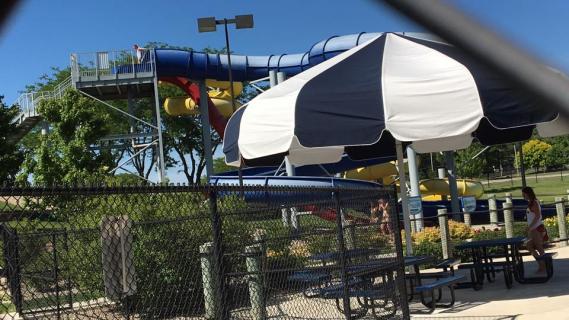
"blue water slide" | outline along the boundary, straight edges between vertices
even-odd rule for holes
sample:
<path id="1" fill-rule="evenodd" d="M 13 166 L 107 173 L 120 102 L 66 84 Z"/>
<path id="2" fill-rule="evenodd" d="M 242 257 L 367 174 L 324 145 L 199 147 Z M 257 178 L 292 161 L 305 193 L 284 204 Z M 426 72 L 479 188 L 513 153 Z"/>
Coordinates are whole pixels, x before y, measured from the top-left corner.
<path id="1" fill-rule="evenodd" d="M 282 190 L 269 190 L 264 189 L 245 191 L 244 196 L 245 201 L 250 204 L 258 204 L 270 207 L 304 202 L 308 200 L 315 202 L 320 201 L 333 202 L 333 193 L 335 187 L 340 187 L 348 190 L 341 193 L 342 197 L 358 196 L 357 190 L 375 188 L 381 190 L 382 186 L 376 183 L 367 181 L 359 180 L 345 179 L 330 177 L 308 177 L 258 176 L 248 176 L 243 179 L 243 186 L 274 186 L 283 187 Z M 235 176 L 214 176 L 209 179 L 211 185 L 220 185 L 239 186 L 239 178 Z M 330 192 L 313 192 L 307 193 L 306 187 L 317 188 L 330 188 Z M 295 187 L 304 189 L 294 190 Z M 219 196 L 224 196 L 223 191 Z M 233 193 L 227 192 L 228 195 Z"/>
<path id="2" fill-rule="evenodd" d="M 289 76 L 295 75 L 328 59 L 382 34 L 383 33 L 360 33 L 350 35 L 330 37 L 315 44 L 307 51 L 303 53 L 259 56 L 231 55 L 232 73 L 233 81 L 251 81 L 268 76 L 270 69 L 279 72 L 284 72 Z M 156 69 L 159 77 L 174 77 L 181 76 L 191 79 L 199 80 L 204 79 L 228 80 L 228 67 L 227 54 L 211 54 L 200 52 L 169 49 L 156 49 Z"/>
<path id="3" fill-rule="evenodd" d="M 315 44 L 307 51 L 302 53 L 259 56 L 231 55 L 233 81 L 251 81 L 266 77 L 271 70 L 285 73 L 289 76 L 293 76 L 341 53 L 381 35 L 383 33 L 360 33 L 350 35 L 330 37 Z M 224 81 L 228 81 L 228 60 L 226 54 L 211 54 L 200 52 L 169 49 L 155 49 L 156 69 L 158 77 L 183 77 L 194 80 L 213 79 Z M 266 176 L 248 176 L 243 178 L 243 184 L 247 186 L 255 186 L 322 187 L 369 188 L 382 188 L 379 184 L 366 181 L 324 177 L 293 177 L 267 176 L 273 174 L 278 168 L 250 168 L 251 172 L 245 173 L 254 175 L 261 174 Z M 309 198 L 314 201 L 314 195 L 303 192 L 269 192 L 265 193 L 248 191 L 244 195 L 247 202 L 268 205 L 278 204 L 283 205 L 292 201 Z M 338 164 L 328 164 L 320 166 L 302 167 L 297 168 L 297 174 L 314 175 L 333 174 L 338 172 L 388 161 L 393 159 L 374 159 L 356 163 L 346 158 Z M 209 179 L 211 184 L 240 185 L 237 176 L 216 176 Z M 432 39 L 431 35 L 405 33 L 406 35 L 426 39 Z M 322 193 L 323 200 L 332 200 L 332 194 Z"/>

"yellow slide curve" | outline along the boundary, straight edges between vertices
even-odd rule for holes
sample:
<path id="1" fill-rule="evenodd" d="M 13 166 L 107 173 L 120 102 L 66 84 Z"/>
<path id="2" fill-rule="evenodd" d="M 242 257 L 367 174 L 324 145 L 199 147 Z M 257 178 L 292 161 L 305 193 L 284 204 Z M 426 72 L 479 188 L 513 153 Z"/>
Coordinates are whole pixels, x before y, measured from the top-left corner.
<path id="1" fill-rule="evenodd" d="M 395 162 L 390 162 L 352 170 L 348 171 L 344 174 L 344 178 L 355 179 L 380 181 L 387 185 L 395 183 L 398 173 Z M 421 194 L 424 200 L 441 200 L 443 196 L 450 196 L 450 191 L 448 179 L 427 179 L 420 181 L 419 185 Z M 457 179 L 457 185 L 459 196 L 473 196 L 479 199 L 484 193 L 484 189 L 482 185 L 479 181 L 468 179 Z"/>
<path id="2" fill-rule="evenodd" d="M 233 109 L 231 103 L 230 85 L 228 81 L 219 81 L 210 79 L 206 79 L 206 86 L 209 86 L 208 95 L 214 104 L 219 111 L 225 118 L 229 118 L 233 114 Z M 183 96 L 179 97 L 170 97 L 165 100 L 164 105 L 165 111 L 170 115 L 176 116 L 183 115 L 195 115 L 199 113 L 199 105 L 196 104 L 195 101 L 187 96 Z M 235 98 L 237 97 L 243 92 L 243 84 L 240 82 L 234 82 L 233 85 Z M 242 104 L 235 100 L 236 109 L 240 107 Z"/>

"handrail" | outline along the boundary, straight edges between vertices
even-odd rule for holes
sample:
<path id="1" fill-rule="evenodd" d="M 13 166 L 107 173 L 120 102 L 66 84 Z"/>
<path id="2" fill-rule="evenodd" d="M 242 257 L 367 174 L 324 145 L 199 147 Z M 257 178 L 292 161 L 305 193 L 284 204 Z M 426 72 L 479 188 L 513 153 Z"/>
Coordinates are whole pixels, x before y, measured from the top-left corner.
<path id="1" fill-rule="evenodd" d="M 91 52 L 78 52 L 70 54 L 70 63 L 73 83 L 84 81 L 95 81 L 103 79 L 107 80 L 127 75 L 135 77 L 140 73 L 155 73 L 155 61 L 153 49 L 145 49 L 141 48 L 137 51 L 133 50 L 115 50 Z"/>
<path id="2" fill-rule="evenodd" d="M 44 99 L 57 98 L 61 98 L 66 90 L 72 86 L 71 76 L 70 76 L 59 83 L 51 90 L 44 91 L 30 92 L 24 93 L 19 96 L 14 104 L 18 105 L 21 111 L 18 117 L 13 120 L 13 123 L 21 123 L 25 118 L 30 117 L 37 116 L 36 106 L 40 101 Z"/>

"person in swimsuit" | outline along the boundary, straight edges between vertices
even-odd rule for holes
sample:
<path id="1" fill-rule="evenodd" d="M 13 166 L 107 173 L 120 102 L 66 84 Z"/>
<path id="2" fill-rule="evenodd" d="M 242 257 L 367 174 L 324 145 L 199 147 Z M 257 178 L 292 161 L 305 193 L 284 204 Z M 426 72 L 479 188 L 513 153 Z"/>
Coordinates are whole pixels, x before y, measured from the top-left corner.
<path id="1" fill-rule="evenodd" d="M 537 273 L 545 272 L 545 261 L 537 259 L 544 254 L 543 242 L 548 240 L 547 230 L 545 228 L 542 221 L 541 208 L 539 201 L 531 187 L 524 187 L 522 190 L 523 197 L 528 203 L 528 207 L 526 211 L 526 215 L 528 226 L 527 239 L 526 246 L 528 250 L 538 262 L 539 266 Z"/>
<path id="2" fill-rule="evenodd" d="M 143 63 L 144 59 L 145 61 L 147 49 L 140 47 L 136 44 L 133 45 L 133 50 L 135 51 L 137 59 L 137 63 Z"/>
<path id="3" fill-rule="evenodd" d="M 386 235 L 391 233 L 391 224 L 389 214 L 389 209 L 390 210 L 388 201 L 384 199 L 380 199 L 376 202 L 371 202 L 371 210 L 370 223 L 379 223 L 379 229 L 380 233 L 386 234 Z"/>

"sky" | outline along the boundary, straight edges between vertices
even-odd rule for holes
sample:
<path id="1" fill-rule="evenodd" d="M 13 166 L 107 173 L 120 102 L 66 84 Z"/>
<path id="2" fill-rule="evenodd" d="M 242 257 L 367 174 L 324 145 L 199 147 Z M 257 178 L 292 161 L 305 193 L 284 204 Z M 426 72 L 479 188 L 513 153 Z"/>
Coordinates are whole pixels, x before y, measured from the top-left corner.
<path id="1" fill-rule="evenodd" d="M 236 30 L 230 27 L 232 51 L 239 54 L 259 55 L 306 52 L 314 43 L 333 35 L 342 35 L 360 32 L 403 31 L 423 32 L 423 29 L 390 9 L 374 1 L 360 0 L 296 0 L 278 1 L 256 0 L 213 0 L 201 1 L 179 0 L 140 0 L 136 1 L 124 0 L 71 1 L 67 0 L 23 0 L 0 34 L 0 95 L 4 95 L 6 103 L 13 103 L 26 85 L 34 83 L 42 74 L 49 74 L 52 67 L 68 67 L 70 53 L 129 49 L 135 44 L 157 41 L 179 46 L 188 46 L 198 50 L 206 47 L 221 48 L 225 45 L 223 31 L 211 33 L 198 33 L 196 19 L 200 17 L 228 18 L 241 14 L 254 14 L 255 28 Z M 476 0 L 453 0 L 448 1 L 554 67 L 569 73 L 569 37 L 565 34 L 569 28 L 569 0 Z"/>

